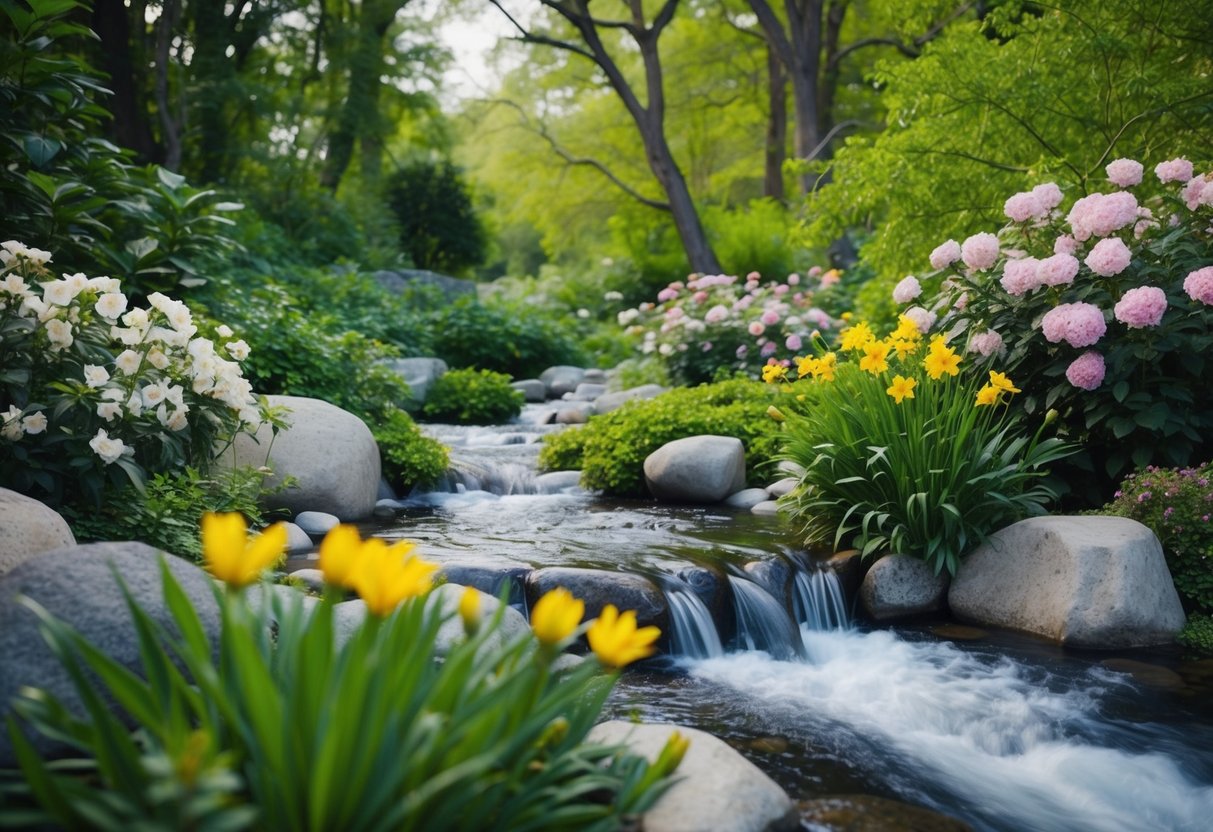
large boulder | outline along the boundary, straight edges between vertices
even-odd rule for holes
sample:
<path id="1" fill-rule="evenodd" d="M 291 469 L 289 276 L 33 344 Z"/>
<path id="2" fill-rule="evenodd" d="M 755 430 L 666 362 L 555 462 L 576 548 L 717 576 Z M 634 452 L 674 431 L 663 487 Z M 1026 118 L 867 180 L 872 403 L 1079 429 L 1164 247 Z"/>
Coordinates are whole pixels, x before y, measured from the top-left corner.
<path id="1" fill-rule="evenodd" d="M 380 460 L 378 447 L 369 429 L 358 417 L 329 403 L 317 399 L 277 395 L 268 397 L 270 405 L 288 407 L 290 426 L 274 437 L 268 425 L 262 425 L 254 437 L 242 433 L 225 453 L 221 465 L 265 465 L 267 452 L 274 475 L 267 484 L 272 488 L 288 477 L 296 479 L 296 485 L 268 496 L 264 501 L 269 509 L 287 509 L 293 515 L 305 511 L 327 512 L 346 522 L 369 518 L 375 506 L 380 476 Z"/>
<path id="2" fill-rule="evenodd" d="M 607 413 L 619 408 L 628 401 L 653 398 L 666 391 L 666 388 L 656 384 L 647 384 L 616 392 L 605 393 L 596 400 L 596 406 L 599 413 Z"/>
<path id="3" fill-rule="evenodd" d="M 867 571 L 860 589 L 860 597 L 866 611 L 875 619 L 880 621 L 937 611 L 943 608 L 948 586 L 947 574 L 936 575 L 925 561 L 905 555 L 895 554 L 881 558 Z"/>
<path id="4" fill-rule="evenodd" d="M 525 379 L 512 382 L 510 386 L 514 389 L 523 393 L 525 401 L 529 403 L 541 403 L 545 401 L 547 397 L 547 387 L 543 382 L 537 379 Z"/>
<path id="5" fill-rule="evenodd" d="M 636 574 L 575 567 L 549 567 L 532 571 L 526 581 L 527 602 L 530 609 L 548 591 L 561 587 L 568 589 L 574 596 L 585 602 L 584 620 L 596 618 L 607 604 L 613 604 L 621 611 L 636 610 L 638 625 L 658 625 L 666 635 L 668 613 L 663 595 L 656 585 L 647 578 Z"/>
<path id="6" fill-rule="evenodd" d="M 385 359 L 382 363 L 398 375 L 408 384 L 410 393 L 409 409 L 419 408 L 425 402 L 430 388 L 436 380 L 448 371 L 448 365 L 441 358 L 427 357 Z"/>
<path id="7" fill-rule="evenodd" d="M 1029 518 L 995 533 L 963 561 L 948 596 L 953 613 L 964 621 L 1025 631 L 1041 635 L 1067 645 L 1092 648 L 1123 648 L 1171 642 L 1186 620 L 1157 538 L 1148 528 L 1129 518 L 1101 516 Z"/>
<path id="8" fill-rule="evenodd" d="M 547 398 L 558 399 L 567 393 L 573 393 L 579 384 L 584 380 L 585 372 L 584 368 L 566 365 L 557 365 L 545 369 L 538 378 L 545 384 L 547 391 Z"/>
<path id="9" fill-rule="evenodd" d="M 7 489 L 0 488 L 0 577 L 31 557 L 47 551 L 74 545 L 76 541 L 70 528 L 61 515 L 41 502 Z"/>
<path id="10" fill-rule="evenodd" d="M 587 738 L 596 743 L 625 746 L 632 752 L 654 761 L 675 730 L 689 740 L 687 752 L 674 775 L 675 782 L 642 817 L 641 825 L 645 832 L 770 832 L 799 829 L 799 820 L 795 805 L 783 790 L 756 766 L 724 742 L 709 733 L 682 726 L 634 723 L 616 720 L 596 725 Z"/>
<path id="11" fill-rule="evenodd" d="M 12 698 L 25 686 L 43 689 L 60 699 L 73 713 L 85 714 L 68 674 L 40 635 L 37 616 L 18 602 L 18 594 L 29 598 L 86 637 L 103 653 L 130 670 L 139 672 L 141 665 L 136 631 L 116 575 L 121 579 L 136 602 L 154 620 L 175 631 L 171 616 L 163 601 L 160 563 L 162 558 L 196 609 L 203 627 L 214 642 L 220 627 L 212 580 L 204 571 L 182 559 L 168 556 L 141 542 L 109 542 L 83 545 L 47 552 L 16 567 L 0 580 L 0 723 L 8 712 Z M 8 731 L 0 732 L 0 768 L 14 763 Z M 52 753 L 57 746 L 39 735 L 32 738 L 39 753 Z"/>
<path id="12" fill-rule="evenodd" d="M 695 503 L 715 503 L 742 489 L 746 480 L 744 447 L 741 441 L 734 437 L 711 435 L 699 435 L 675 440 L 660 447 L 646 458 L 643 467 L 646 483 L 653 496 L 662 502 Z"/>

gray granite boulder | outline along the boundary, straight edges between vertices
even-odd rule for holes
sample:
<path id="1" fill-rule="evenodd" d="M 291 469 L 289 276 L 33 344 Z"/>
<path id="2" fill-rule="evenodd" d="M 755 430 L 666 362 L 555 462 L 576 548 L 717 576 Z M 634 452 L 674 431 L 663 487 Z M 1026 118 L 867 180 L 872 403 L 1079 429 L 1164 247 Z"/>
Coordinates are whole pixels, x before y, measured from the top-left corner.
<path id="1" fill-rule="evenodd" d="M 74 545 L 76 541 L 70 528 L 61 515 L 41 502 L 11 490 L 0 488 L 0 576 L 32 557 L 44 552 Z"/>
<path id="2" fill-rule="evenodd" d="M 636 574 L 575 567 L 547 567 L 530 572 L 526 584 L 527 601 L 529 609 L 548 591 L 561 587 L 568 589 L 575 597 L 585 602 L 584 620 L 595 619 L 607 604 L 614 604 L 620 611 L 635 610 L 639 626 L 657 625 L 666 636 L 668 613 L 664 596 L 655 584 L 647 578 Z"/>
<path id="3" fill-rule="evenodd" d="M 865 576 L 860 591 L 860 597 L 866 612 L 878 621 L 937 611 L 943 608 L 948 586 L 948 577 L 945 572 L 937 576 L 925 561 L 905 555 L 895 554 L 883 557 L 874 563 Z"/>
<path id="4" fill-rule="evenodd" d="M 1146 526 L 1127 518 L 1105 516 L 1053 517 L 1025 519 L 994 534 L 963 561 L 948 596 L 954 615 L 964 621 L 1031 632 L 1070 646 L 1093 648 L 1123 648 L 1171 642 L 1186 620 L 1158 539 Z"/>
<path id="5" fill-rule="evenodd" d="M 779 514 L 779 503 L 775 500 L 764 500 L 753 505 L 750 510 L 754 515 L 775 516 Z"/>
<path id="6" fill-rule="evenodd" d="M 579 384 L 584 380 L 585 372 L 583 368 L 566 365 L 557 365 L 544 370 L 540 375 L 540 380 L 545 384 L 547 391 L 547 398 L 560 399 L 564 394 L 574 392 Z"/>
<path id="7" fill-rule="evenodd" d="M 597 412 L 595 404 L 591 402 L 568 402 L 556 412 L 555 420 L 556 424 L 584 424 Z"/>
<path id="8" fill-rule="evenodd" d="M 731 495 L 724 501 L 726 506 L 743 510 L 749 510 L 758 504 L 769 500 L 770 496 L 766 488 L 746 488 Z"/>
<path id="9" fill-rule="evenodd" d="M 415 357 L 411 358 L 386 359 L 382 362 L 403 379 L 409 385 L 410 395 L 409 409 L 419 408 L 425 402 L 430 388 L 437 379 L 448 371 L 448 365 L 441 358 L 427 357 Z"/>
<path id="10" fill-rule="evenodd" d="M 623 745 L 633 752 L 655 760 L 675 730 L 690 741 L 687 752 L 674 774 L 675 782 L 641 818 L 641 827 L 647 832 L 773 832 L 799 829 L 798 813 L 791 799 L 773 780 L 723 741 L 708 733 L 687 727 L 660 724 L 639 724 L 618 720 L 601 723 L 592 729 L 587 738 L 593 742 L 611 745 Z"/>
<path id="11" fill-rule="evenodd" d="M 291 426 L 274 438 L 268 425 L 260 426 L 255 437 L 241 433 L 220 462 L 224 465 L 264 465 L 269 451 L 269 464 L 275 472 L 268 484 L 271 488 L 290 476 L 297 480 L 296 485 L 267 497 L 265 502 L 268 508 L 283 508 L 295 514 L 305 511 L 329 512 L 345 522 L 370 517 L 376 502 L 381 469 L 378 447 L 369 429 L 356 415 L 318 399 L 288 396 L 268 396 L 270 405 L 288 407 Z"/>
<path id="12" fill-rule="evenodd" d="M 767 487 L 772 497 L 777 498 L 783 497 L 796 488 L 799 483 L 799 479 L 795 477 L 785 477 Z"/>
<path id="13" fill-rule="evenodd" d="M 288 555 L 297 554 L 311 550 L 316 545 L 308 533 L 296 524 L 292 522 L 286 522 L 284 525 L 287 531 L 287 544 L 286 551 Z"/>
<path id="14" fill-rule="evenodd" d="M 335 515 L 326 512 L 314 511 L 303 511 L 296 516 L 294 521 L 296 525 L 312 538 L 322 538 L 332 529 L 339 525 L 340 521 Z"/>
<path id="15" fill-rule="evenodd" d="M 541 403 L 545 401 L 547 397 L 547 386 L 541 381 L 537 379 L 525 379 L 510 383 L 512 388 L 521 391 L 524 395 L 525 401 L 529 403 Z"/>
<path id="16" fill-rule="evenodd" d="M 742 442 L 734 437 L 711 435 L 699 435 L 675 440 L 660 447 L 645 459 L 643 466 L 646 483 L 653 496 L 662 502 L 691 503 L 715 503 L 744 488 L 746 479 L 744 448 Z"/>
<path id="17" fill-rule="evenodd" d="M 667 388 L 654 384 L 647 384 L 621 391 L 606 393 L 598 398 L 595 403 L 599 413 L 607 413 L 619 408 L 628 401 L 653 398 L 665 392 Z"/>
<path id="18" fill-rule="evenodd" d="M 585 382 L 583 380 L 572 393 L 565 394 L 564 399 L 575 401 L 594 401 L 607 392 L 605 384 Z"/>

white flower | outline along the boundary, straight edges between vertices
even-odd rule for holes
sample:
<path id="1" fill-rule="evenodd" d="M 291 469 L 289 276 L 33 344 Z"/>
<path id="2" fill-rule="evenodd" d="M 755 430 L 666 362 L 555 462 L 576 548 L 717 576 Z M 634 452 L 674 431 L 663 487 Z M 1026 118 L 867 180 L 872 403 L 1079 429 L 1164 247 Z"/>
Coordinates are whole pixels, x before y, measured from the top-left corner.
<path id="1" fill-rule="evenodd" d="M 88 289 L 97 292 L 98 294 L 115 293 L 120 293 L 120 281 L 114 278 L 106 276 L 99 276 L 88 279 Z"/>
<path id="2" fill-rule="evenodd" d="M 133 308 L 122 317 L 122 322 L 128 327 L 135 329 L 141 330 L 147 327 L 149 322 L 148 314 L 146 310 L 141 308 Z"/>
<path id="3" fill-rule="evenodd" d="M 21 276 L 14 274 L 9 274 L 2 280 L 0 280 L 0 290 L 4 291 L 16 297 L 24 298 L 29 295 L 29 287 Z"/>
<path id="4" fill-rule="evenodd" d="M 95 309 L 97 313 L 111 322 L 114 322 L 127 308 L 128 300 L 126 296 L 120 293 L 107 293 L 101 295 L 96 302 Z"/>
<path id="5" fill-rule="evenodd" d="M 56 319 L 46 322 L 46 330 L 52 345 L 52 350 L 57 351 L 69 347 L 74 341 L 71 324 L 65 321 Z"/>
<path id="6" fill-rule="evenodd" d="M 179 303 L 160 292 L 153 292 L 146 297 L 152 307 L 167 315 L 170 309 Z"/>
<path id="7" fill-rule="evenodd" d="M 143 411 L 143 399 L 140 391 L 135 391 L 130 395 L 125 404 L 127 409 L 131 415 L 137 417 L 141 415 Z"/>
<path id="8" fill-rule="evenodd" d="M 623 295 L 621 292 L 612 290 L 604 293 L 603 297 L 605 301 L 614 302 L 623 300 Z"/>
<path id="9" fill-rule="evenodd" d="M 18 315 L 25 318 L 33 317 L 43 321 L 50 311 L 50 308 L 37 296 L 33 294 L 26 294 L 18 311 Z"/>
<path id="10" fill-rule="evenodd" d="M 173 431 L 181 431 L 188 427 L 188 421 L 186 415 L 188 409 L 182 408 L 174 411 L 173 413 L 164 424 L 168 428 Z"/>
<path id="11" fill-rule="evenodd" d="M 116 326 L 112 326 L 110 332 L 111 338 L 127 346 L 134 346 L 140 344 L 144 339 L 144 334 L 140 329 L 134 328 L 125 328 Z"/>
<path id="12" fill-rule="evenodd" d="M 99 388 L 105 385 L 110 379 L 110 374 L 105 368 L 97 365 L 84 365 L 84 380 L 88 387 L 93 388 Z"/>
<path id="13" fill-rule="evenodd" d="M 248 357 L 250 349 L 245 340 L 238 340 L 227 343 L 225 347 L 228 354 L 238 361 L 242 361 Z"/>
<path id="14" fill-rule="evenodd" d="M 165 400 L 167 396 L 167 391 L 166 386 L 162 381 L 154 384 L 150 384 L 143 387 L 141 392 L 143 405 L 147 408 L 153 408 Z"/>
<path id="15" fill-rule="evenodd" d="M 77 294 L 67 280 L 58 280 L 42 284 L 43 292 L 43 298 L 46 303 L 57 306 L 67 306 Z"/>
<path id="16" fill-rule="evenodd" d="M 639 309 L 630 309 L 621 311 L 617 315 L 617 321 L 620 326 L 626 326 L 639 317 L 640 313 Z"/>
<path id="17" fill-rule="evenodd" d="M 222 338 L 230 338 L 234 333 L 232 329 L 225 324 L 221 324 L 216 329 L 216 334 Z"/>
<path id="18" fill-rule="evenodd" d="M 104 419 L 108 422 L 112 421 L 116 418 L 121 416 L 122 412 L 121 403 L 114 401 L 103 401 L 97 405 L 96 413 L 99 417 Z"/>
<path id="19" fill-rule="evenodd" d="M 128 348 L 116 357 L 115 362 L 117 369 L 126 375 L 133 375 L 138 371 L 143 357 L 137 352 Z"/>
<path id="20" fill-rule="evenodd" d="M 188 354 L 196 360 L 214 355 L 214 347 L 213 342 L 208 339 L 202 338 L 197 338 L 190 341 L 186 347 Z"/>
<path id="21" fill-rule="evenodd" d="M 82 273 L 71 274 L 73 275 L 63 274 L 63 280 L 67 282 L 72 292 L 72 296 L 74 297 L 89 288 L 89 279 Z"/>
<path id="22" fill-rule="evenodd" d="M 90 440 L 89 445 L 105 464 L 110 464 L 118 460 L 123 454 L 132 450 L 119 439 L 109 437 L 107 431 L 103 429 L 99 429 L 96 435 Z"/>
<path id="23" fill-rule="evenodd" d="M 39 434 L 46 430 L 48 424 L 48 420 L 44 412 L 38 411 L 23 418 L 22 423 L 23 428 L 26 434 L 31 435 Z"/>
<path id="24" fill-rule="evenodd" d="M 580 319 L 588 319 L 591 313 L 588 309 L 584 308 L 579 308 L 576 313 L 577 317 Z"/>
<path id="25" fill-rule="evenodd" d="M 10 405 L 7 412 L 3 413 L 3 423 L 0 427 L 0 437 L 13 441 L 19 440 L 23 434 L 23 426 L 21 422 L 21 410 L 14 406 Z"/>
<path id="26" fill-rule="evenodd" d="M 168 367 L 169 363 L 169 358 L 160 350 L 154 348 L 147 353 L 147 361 L 154 367 L 162 370 Z"/>
<path id="27" fill-rule="evenodd" d="M 658 351 L 661 355 L 665 356 L 669 356 L 674 352 L 674 348 L 669 343 L 663 343 L 658 347 Z"/>

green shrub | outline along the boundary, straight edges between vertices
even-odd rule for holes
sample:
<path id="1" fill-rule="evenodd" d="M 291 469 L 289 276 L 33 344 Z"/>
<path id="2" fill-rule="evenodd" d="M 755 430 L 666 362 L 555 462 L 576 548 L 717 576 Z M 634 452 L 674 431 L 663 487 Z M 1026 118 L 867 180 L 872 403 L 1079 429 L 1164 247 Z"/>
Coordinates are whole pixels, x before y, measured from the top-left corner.
<path id="1" fill-rule="evenodd" d="M 587 425 L 547 437 L 540 455 L 540 466 L 548 470 L 582 470 L 582 485 L 611 495 L 629 497 L 647 497 L 643 473 L 644 459 L 664 444 L 685 437 L 704 434 L 734 436 L 744 442 L 748 476 L 762 476 L 778 452 L 778 425 L 766 415 L 767 408 L 782 398 L 779 389 L 740 378 L 692 388 L 674 389 L 653 399 L 632 401 L 612 413 L 591 417 Z"/>
<path id="2" fill-rule="evenodd" d="M 462 298 L 431 313 L 428 319 L 434 353 L 455 368 L 474 367 L 508 374 L 516 378 L 534 377 L 550 366 L 565 364 L 582 365 L 586 360 L 577 342 L 563 326 L 540 311 L 522 305 L 510 306 L 482 303 L 474 298 Z"/>
<path id="3" fill-rule="evenodd" d="M 1177 637 L 1179 643 L 1205 654 L 1213 654 L 1213 616 L 1194 614 L 1189 617 L 1183 629 Z"/>
<path id="4" fill-rule="evenodd" d="M 422 413 L 427 420 L 450 422 L 457 424 L 476 424 L 483 425 L 504 423 L 519 415 L 524 401 L 523 393 L 511 387 L 510 376 L 488 370 L 459 369 L 449 371 L 438 378 L 428 392 Z"/>
<path id="5" fill-rule="evenodd" d="M 1164 469 L 1151 466 L 1124 479 L 1114 499 L 1103 508 L 1104 513 L 1132 518 L 1149 527 L 1161 541 L 1176 588 L 1188 609 L 1213 614 L 1213 499 L 1213 463 L 1206 463 L 1196 468 Z"/>
<path id="6" fill-rule="evenodd" d="M 432 485 L 444 475 L 449 465 L 448 449 L 437 441 L 423 434 L 408 414 L 401 409 L 391 409 L 387 414 L 373 425 L 372 431 L 380 451 L 383 475 L 392 485 L 405 494 L 414 487 Z"/>
<path id="7" fill-rule="evenodd" d="M 399 244 L 417 268 L 452 274 L 460 274 L 483 263 L 487 255 L 488 241 L 484 227 L 474 210 L 469 189 L 459 169 L 447 161 L 417 160 L 406 164 L 390 178 L 386 186 L 387 202 L 399 225 Z"/>

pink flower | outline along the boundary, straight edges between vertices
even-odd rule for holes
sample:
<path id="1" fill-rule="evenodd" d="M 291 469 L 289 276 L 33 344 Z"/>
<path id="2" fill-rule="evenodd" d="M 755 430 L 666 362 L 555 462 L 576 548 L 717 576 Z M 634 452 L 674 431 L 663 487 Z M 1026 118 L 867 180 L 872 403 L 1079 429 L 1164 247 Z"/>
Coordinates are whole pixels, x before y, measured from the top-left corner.
<path id="1" fill-rule="evenodd" d="M 1103 237 L 1136 221 L 1138 204 L 1136 198 L 1128 192 L 1119 191 L 1109 194 L 1093 194 L 1082 198 L 1075 202 L 1067 218 L 1076 240 L 1085 241 L 1092 236 Z"/>
<path id="2" fill-rule="evenodd" d="M 1207 305 L 1213 305 L 1213 265 L 1190 272 L 1186 277 L 1183 286 L 1185 292 L 1194 300 Z"/>
<path id="3" fill-rule="evenodd" d="M 1047 216 L 1048 211 L 1034 192 L 1030 191 L 1016 194 L 1007 199 L 1004 205 L 1004 214 L 1014 222 L 1024 222 L 1030 219 L 1038 219 Z"/>
<path id="4" fill-rule="evenodd" d="M 774 287 L 774 293 L 777 297 L 781 297 L 787 294 L 790 290 L 790 286 L 783 284 L 779 284 Z"/>
<path id="5" fill-rule="evenodd" d="M 961 245 L 954 240 L 950 239 L 935 248 L 931 253 L 929 259 L 932 268 L 937 269 L 945 268 L 961 258 Z"/>
<path id="6" fill-rule="evenodd" d="M 1158 287 L 1144 286 L 1128 290 L 1114 307 L 1115 317 L 1130 328 L 1135 329 L 1158 326 L 1167 308 L 1167 299 L 1164 291 Z"/>
<path id="7" fill-rule="evenodd" d="M 658 302 L 665 302 L 673 299 L 678 296 L 678 290 L 672 287 L 668 287 L 660 291 L 657 296 Z"/>
<path id="8" fill-rule="evenodd" d="M 993 330 L 989 330 L 971 337 L 968 348 L 970 352 L 976 352 L 984 357 L 988 357 L 995 354 L 1000 354 L 1006 350 L 1004 340 L 998 332 Z"/>
<path id="9" fill-rule="evenodd" d="M 1125 243 L 1119 238 L 1111 237 L 1098 241 L 1083 262 L 1095 273 L 1105 277 L 1109 277 L 1118 274 L 1128 266 L 1132 258 L 1131 252 Z"/>
<path id="10" fill-rule="evenodd" d="M 704 352 L 710 352 L 713 348 L 713 343 L 710 341 L 706 341 L 701 344 L 701 350 Z"/>
<path id="11" fill-rule="evenodd" d="M 760 319 L 762 323 L 767 326 L 771 326 L 776 324 L 779 322 L 780 318 L 779 312 L 769 309 L 764 311 Z M 760 332 L 753 334 L 762 334 Z"/>
<path id="12" fill-rule="evenodd" d="M 1058 237 L 1055 241 L 1053 250 L 1057 254 L 1063 254 L 1074 255 L 1078 249 L 1078 242 L 1070 235 L 1063 235 Z"/>
<path id="13" fill-rule="evenodd" d="M 749 334 L 755 337 L 761 336 L 765 331 L 765 325 L 759 321 L 754 321 L 749 324 L 748 329 Z"/>
<path id="14" fill-rule="evenodd" d="M 903 314 L 914 322 L 920 333 L 926 334 L 934 324 L 937 318 L 935 314 L 919 306 L 909 308 Z"/>
<path id="15" fill-rule="evenodd" d="M 788 274 L 787 281 L 786 281 L 788 285 L 793 286 L 799 285 L 801 279 L 799 274 L 795 273 Z"/>
<path id="16" fill-rule="evenodd" d="M 1057 343 L 1063 340 L 1073 347 L 1084 347 L 1093 345 L 1100 340 L 1107 330 L 1102 310 L 1091 304 L 1080 302 L 1059 305 L 1044 315 L 1041 321 L 1041 332 L 1050 343 Z"/>
<path id="17" fill-rule="evenodd" d="M 914 276 L 910 275 L 902 279 L 896 286 L 893 291 L 892 296 L 894 301 L 899 304 L 907 303 L 920 295 L 923 290 L 919 282 Z"/>
<path id="18" fill-rule="evenodd" d="M 748 351 L 748 347 L 744 344 L 738 346 L 735 354 L 738 359 L 744 359 Z"/>
<path id="19" fill-rule="evenodd" d="M 758 282 L 761 278 L 760 273 L 756 271 L 752 271 L 746 275 L 746 282 Z"/>
<path id="20" fill-rule="evenodd" d="M 971 269 L 978 271 L 986 270 L 993 266 L 999 255 L 999 241 L 995 235 L 988 233 L 979 233 L 966 239 L 961 248 L 961 257 L 964 263 Z"/>
<path id="21" fill-rule="evenodd" d="M 1089 391 L 1095 390 L 1102 384 L 1106 371 L 1104 356 L 1095 351 L 1087 351 L 1074 360 L 1068 367 L 1065 374 L 1068 381 L 1075 387 Z"/>
<path id="22" fill-rule="evenodd" d="M 787 337 L 785 344 L 786 349 L 793 352 L 799 351 L 803 345 L 801 337 L 795 334 L 792 334 Z"/>
<path id="23" fill-rule="evenodd" d="M 729 317 L 729 310 L 723 305 L 717 304 L 708 310 L 704 318 L 705 322 L 710 323 L 718 323 Z"/>
<path id="24" fill-rule="evenodd" d="M 1143 165 L 1139 162 L 1125 158 L 1119 158 L 1108 164 L 1105 169 L 1107 173 L 1109 181 L 1118 186 L 1124 188 L 1131 187 L 1141 183 L 1143 175 Z"/>
<path id="25" fill-rule="evenodd" d="M 1031 192 L 1034 197 L 1038 200 L 1046 212 L 1055 208 L 1061 203 L 1063 196 L 1059 187 L 1054 183 L 1049 182 L 1036 186 Z"/>
<path id="26" fill-rule="evenodd" d="M 760 352 L 763 357 L 769 356 L 775 353 L 777 349 L 777 344 L 774 342 L 767 342 L 762 347 Z"/>
<path id="27" fill-rule="evenodd" d="M 707 292 L 702 290 L 694 293 L 692 300 L 697 304 L 701 304 L 708 299 L 709 296 Z"/>
<path id="28" fill-rule="evenodd" d="M 1066 253 L 1060 253 L 1039 261 L 1036 278 L 1042 284 L 1048 286 L 1058 286 L 1072 283 L 1080 267 L 1079 261 L 1071 255 Z"/>
<path id="29" fill-rule="evenodd" d="M 815 278 L 820 276 L 823 271 L 822 267 L 818 266 L 814 266 L 809 269 L 808 274 L 809 278 Z"/>
<path id="30" fill-rule="evenodd" d="M 1194 211 L 1201 205 L 1213 205 L 1213 182 L 1207 181 L 1207 175 L 1195 176 L 1189 180 L 1182 193 L 1182 197 L 1189 210 Z"/>
<path id="31" fill-rule="evenodd" d="M 1004 273 L 1000 283 L 1004 289 L 1013 296 L 1021 296 L 1039 287 L 1039 282 L 1037 276 L 1038 261 L 1031 257 L 1007 261 L 1004 267 Z"/>
<path id="32" fill-rule="evenodd" d="M 1154 170 L 1161 183 L 1174 182 L 1187 183 L 1193 176 L 1193 164 L 1185 158 L 1181 157 L 1159 163 Z"/>

